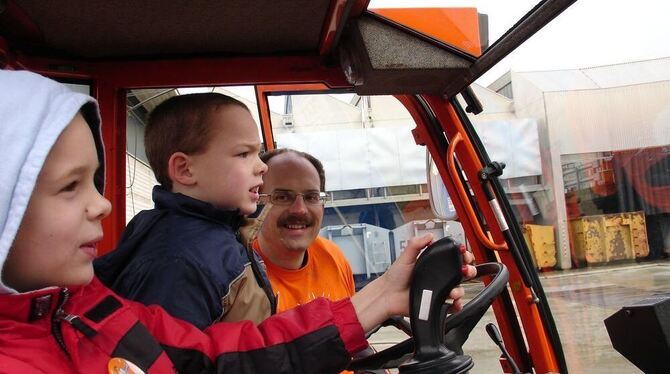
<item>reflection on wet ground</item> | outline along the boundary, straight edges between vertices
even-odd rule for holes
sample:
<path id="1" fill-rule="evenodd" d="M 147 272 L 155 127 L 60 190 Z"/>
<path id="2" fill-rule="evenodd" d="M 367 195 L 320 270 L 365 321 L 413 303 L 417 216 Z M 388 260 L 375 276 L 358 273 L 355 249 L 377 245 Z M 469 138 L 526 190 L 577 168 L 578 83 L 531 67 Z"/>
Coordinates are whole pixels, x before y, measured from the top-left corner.
<path id="1" fill-rule="evenodd" d="M 540 274 L 540 278 L 551 306 L 552 312 L 560 334 L 564 352 L 570 373 L 601 373 L 605 374 L 632 373 L 642 372 L 612 348 L 603 320 L 617 311 L 623 306 L 655 295 L 670 295 L 670 261 L 652 263 L 632 264 L 553 272 Z M 490 309 L 475 329 L 464 347 L 466 353 L 473 357 L 475 364 L 472 374 L 502 373 L 498 361 L 501 352 L 490 339 L 484 330 L 485 323 L 496 322 Z M 383 328 L 369 340 L 379 349 L 387 348 L 389 343 L 403 341 L 407 336 L 393 328 Z M 481 288 L 481 284 L 466 284 L 466 295 L 473 295 Z"/>

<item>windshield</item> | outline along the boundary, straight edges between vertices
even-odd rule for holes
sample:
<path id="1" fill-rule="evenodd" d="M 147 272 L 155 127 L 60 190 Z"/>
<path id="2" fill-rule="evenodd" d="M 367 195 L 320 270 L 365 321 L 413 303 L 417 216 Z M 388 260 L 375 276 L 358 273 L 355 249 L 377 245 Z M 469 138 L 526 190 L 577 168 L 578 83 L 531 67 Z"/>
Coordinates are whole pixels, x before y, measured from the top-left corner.
<path id="1" fill-rule="evenodd" d="M 436 219 L 429 207 L 425 168 L 425 149 L 415 144 L 410 131 L 415 126 L 408 112 L 395 98 L 386 96 L 372 97 L 352 95 L 305 94 L 275 96 L 273 101 L 285 103 L 281 115 L 273 118 L 273 132 L 277 148 L 292 148 L 312 154 L 324 164 L 326 175 L 326 190 L 329 195 L 322 224 L 321 235 L 337 243 L 344 252 L 351 265 L 358 289 L 385 271 L 393 260 L 401 253 L 407 241 L 419 231 L 436 231 L 443 237 L 449 231 L 462 236 L 459 225 Z"/>
<path id="2" fill-rule="evenodd" d="M 485 110 L 470 119 L 491 159 L 507 164 L 500 181 L 528 245 L 558 328 L 570 372 L 632 373 L 640 370 L 613 348 L 603 320 L 623 308 L 648 297 L 669 295 L 670 279 L 670 203 L 670 49 L 663 36 L 670 32 L 664 16 L 669 9 L 665 2 L 647 0 L 633 4 L 598 1 L 577 2 L 476 82 L 473 87 Z"/>

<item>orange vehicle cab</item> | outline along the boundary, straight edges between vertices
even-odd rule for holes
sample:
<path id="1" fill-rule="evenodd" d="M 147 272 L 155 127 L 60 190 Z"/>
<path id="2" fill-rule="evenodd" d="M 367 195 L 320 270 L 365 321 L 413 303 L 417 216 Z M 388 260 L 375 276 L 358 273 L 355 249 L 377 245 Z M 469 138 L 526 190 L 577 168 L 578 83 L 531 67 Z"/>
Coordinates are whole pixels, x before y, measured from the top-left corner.
<path id="1" fill-rule="evenodd" d="M 484 284 L 491 285 L 503 267 L 508 273 L 509 287 L 503 282 L 496 297 L 490 297 L 500 333 L 509 354 L 500 356 L 501 372 L 512 373 L 515 364 L 520 372 L 550 373 L 567 372 L 558 332 L 518 224 L 497 178 L 502 166 L 490 160 L 465 113 L 477 113 L 482 108 L 469 85 L 575 1 L 543 0 L 490 47 L 481 30 L 485 30 L 486 18 L 474 8 L 444 9 L 369 9 L 367 0 L 305 0 L 282 2 L 196 2 L 164 1 L 158 6 L 148 0 L 125 4 L 100 0 L 57 2 L 10 0 L 0 2 L 0 69 L 28 69 L 64 82 L 85 84 L 100 103 L 106 159 L 106 196 L 113 204 L 112 214 L 103 222 L 106 235 L 100 252 L 112 251 L 126 223 L 126 149 L 127 93 L 133 89 L 239 85 L 254 85 L 263 142 L 269 150 L 275 146 L 268 98 L 293 93 L 355 93 L 359 95 L 394 95 L 410 114 L 417 126 L 411 131 L 414 141 L 428 150 L 453 203 L 470 248 L 479 263 L 503 264 L 482 276 Z M 415 336 L 417 347 L 410 346 L 402 353 L 411 359 L 413 352 L 438 352 L 445 348 L 421 346 L 432 339 Z M 411 321 L 414 334 L 421 334 L 418 318 Z M 416 366 L 403 372 L 430 372 Z M 445 333 L 439 329 L 436 340 L 442 344 Z M 460 95 L 467 104 L 464 108 L 456 98 Z M 393 354 L 379 360 L 392 361 Z"/>

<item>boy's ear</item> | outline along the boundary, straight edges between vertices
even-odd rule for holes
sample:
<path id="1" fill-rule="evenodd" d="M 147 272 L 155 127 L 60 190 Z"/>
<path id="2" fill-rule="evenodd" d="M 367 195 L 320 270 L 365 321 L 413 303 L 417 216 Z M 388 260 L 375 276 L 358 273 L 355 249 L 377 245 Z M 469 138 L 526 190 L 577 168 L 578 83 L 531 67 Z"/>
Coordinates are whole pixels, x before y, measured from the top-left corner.
<path id="1" fill-rule="evenodd" d="M 191 163 L 192 161 L 190 156 L 182 152 L 174 152 L 168 161 L 168 172 L 170 180 L 181 185 L 190 186 L 196 183 L 196 180 L 191 169 Z"/>

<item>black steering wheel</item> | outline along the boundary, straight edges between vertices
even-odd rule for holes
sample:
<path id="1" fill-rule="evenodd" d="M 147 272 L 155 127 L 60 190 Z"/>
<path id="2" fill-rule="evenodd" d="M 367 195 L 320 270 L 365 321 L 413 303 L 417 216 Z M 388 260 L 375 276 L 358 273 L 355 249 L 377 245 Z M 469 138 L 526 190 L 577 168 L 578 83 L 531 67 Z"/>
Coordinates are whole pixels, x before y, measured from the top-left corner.
<path id="1" fill-rule="evenodd" d="M 410 324 L 404 317 L 395 317 L 387 321 L 382 325 L 392 325 L 408 333 L 411 331 L 411 337 L 393 346 L 369 356 L 353 360 L 347 369 L 360 371 L 390 368 L 399 368 L 401 373 L 465 373 L 474 365 L 470 357 L 463 355 L 462 347 L 472 330 L 482 317 L 493 301 L 506 287 L 509 277 L 508 269 L 501 263 L 488 263 L 477 265 L 477 278 L 492 276 L 491 282 L 458 312 L 448 316 L 448 304 L 444 303 L 451 290 L 462 281 L 462 256 L 459 250 L 460 245 L 448 236 L 433 243 L 419 256 L 414 271 L 410 291 Z"/>

